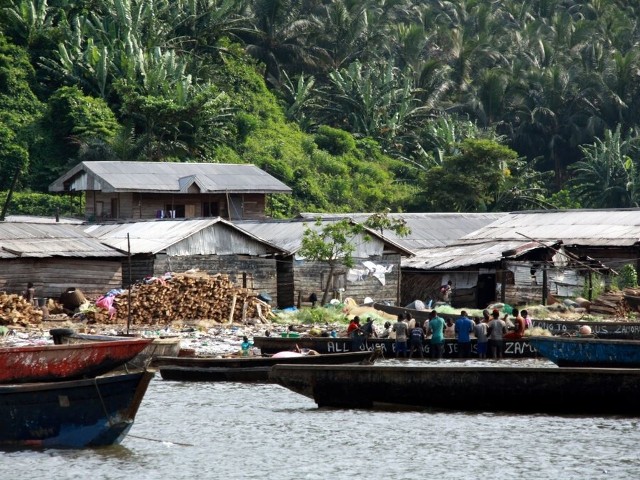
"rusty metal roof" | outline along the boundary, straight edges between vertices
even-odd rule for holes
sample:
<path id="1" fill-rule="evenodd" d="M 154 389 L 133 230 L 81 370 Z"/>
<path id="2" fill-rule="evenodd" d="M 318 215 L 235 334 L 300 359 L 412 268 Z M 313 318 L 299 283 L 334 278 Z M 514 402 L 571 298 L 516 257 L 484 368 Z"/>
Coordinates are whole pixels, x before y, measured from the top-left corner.
<path id="1" fill-rule="evenodd" d="M 464 240 L 476 241 L 481 240 L 519 240 L 534 239 L 540 241 L 561 241 L 566 245 L 601 246 L 632 246 L 640 241 L 640 209 L 620 209 L 618 210 L 578 210 L 523 212 L 516 212 L 505 215 L 485 227 L 464 236 Z"/>
<path id="2" fill-rule="evenodd" d="M 512 240 L 508 241 L 492 240 L 494 241 L 480 241 L 476 242 L 470 241 L 445 247 L 424 249 L 417 251 L 415 256 L 402 260 L 402 268 L 425 270 L 448 270 L 477 265 L 492 264 L 498 262 L 504 257 L 520 255 L 529 251 L 545 247 L 536 242 Z"/>
<path id="3" fill-rule="evenodd" d="M 485 226 L 508 214 L 506 213 L 391 213 L 387 216 L 393 219 L 403 219 L 412 232 L 406 237 L 399 236 L 394 232 L 388 229 L 383 232 L 384 237 L 397 243 L 410 250 L 415 252 L 421 249 L 445 246 L 457 242 L 460 238 Z M 372 215 L 371 213 L 333 214 L 301 213 L 301 218 L 314 219 L 319 216 L 326 219 L 335 218 L 351 218 L 355 221 L 362 223 Z"/>
<path id="4" fill-rule="evenodd" d="M 96 162 L 82 162 L 54 181 L 49 187 L 49 191 L 55 192 L 96 190 L 104 192 L 144 192 L 167 193 L 291 193 L 291 189 L 271 175 L 254 165 L 247 164 L 146 162 L 100 161 Z"/>
<path id="5" fill-rule="evenodd" d="M 204 219 L 172 219 L 133 221 L 90 225 L 84 226 L 84 231 L 98 238 L 105 243 L 124 252 L 131 251 L 132 254 L 153 254 L 164 251 L 172 255 L 230 255 L 234 254 L 263 255 L 269 253 L 283 253 L 281 249 L 219 217 Z"/>
<path id="6" fill-rule="evenodd" d="M 122 257 L 123 254 L 102 243 L 97 239 L 84 232 L 77 226 L 65 224 L 17 223 L 1 222 L 0 227 L 0 258 L 34 258 L 67 257 L 83 258 L 90 257 L 98 258 L 111 257 Z"/>

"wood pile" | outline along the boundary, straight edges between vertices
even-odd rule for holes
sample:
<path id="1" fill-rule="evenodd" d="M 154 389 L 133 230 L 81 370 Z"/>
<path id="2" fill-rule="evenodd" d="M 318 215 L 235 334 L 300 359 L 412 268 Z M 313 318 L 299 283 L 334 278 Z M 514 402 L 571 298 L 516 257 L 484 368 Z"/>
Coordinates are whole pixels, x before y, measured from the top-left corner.
<path id="1" fill-rule="evenodd" d="M 43 311 L 28 301 L 22 296 L 18 294 L 12 294 L 0 293 L 0 325 L 20 325 L 25 326 L 42 322 L 43 316 Z"/>
<path id="2" fill-rule="evenodd" d="M 134 285 L 131 290 L 131 323 L 148 324 L 198 320 L 211 320 L 219 323 L 244 322 L 248 319 L 257 319 L 265 322 L 271 314 L 271 309 L 268 304 L 258 299 L 256 294 L 246 289 L 237 286 L 224 274 L 210 275 L 204 272 L 191 271 L 180 274 L 172 274 L 167 278 L 158 278 L 147 283 Z M 129 293 L 125 292 L 115 297 L 113 304 L 117 312 L 110 320 L 115 323 L 127 323 L 129 315 Z"/>
<path id="3" fill-rule="evenodd" d="M 640 288 L 624 288 L 623 292 L 625 300 L 629 308 L 634 311 L 640 312 Z"/>
<path id="4" fill-rule="evenodd" d="M 612 316 L 619 317 L 627 316 L 628 310 L 623 292 L 617 291 L 613 291 L 600 294 L 591 304 L 589 310 L 591 314 Z"/>

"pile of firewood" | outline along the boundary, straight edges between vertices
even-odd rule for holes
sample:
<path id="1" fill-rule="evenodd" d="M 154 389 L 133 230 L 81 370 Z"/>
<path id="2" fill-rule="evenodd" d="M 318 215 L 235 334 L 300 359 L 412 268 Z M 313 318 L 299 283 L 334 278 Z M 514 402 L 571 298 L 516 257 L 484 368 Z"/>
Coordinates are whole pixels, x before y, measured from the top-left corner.
<path id="1" fill-rule="evenodd" d="M 158 278 L 146 283 L 134 285 L 130 293 L 131 322 L 142 324 L 166 323 L 197 320 L 208 320 L 220 323 L 244 322 L 248 319 L 266 320 L 271 314 L 270 306 L 257 298 L 256 294 L 237 286 L 224 274 L 210 275 L 200 271 L 190 272 L 172 275 L 166 278 Z M 110 320 L 117 323 L 127 322 L 129 318 L 129 292 L 125 292 L 115 297 L 113 304 L 117 312 Z"/>
<path id="2" fill-rule="evenodd" d="M 619 317 L 623 317 L 627 315 L 628 309 L 623 292 L 617 291 L 611 291 L 599 295 L 591 304 L 588 311 L 592 314 Z"/>
<path id="3" fill-rule="evenodd" d="M 43 316 L 43 311 L 28 301 L 23 296 L 16 294 L 12 294 L 0 293 L 0 325 L 21 325 L 25 326 L 42 322 Z"/>

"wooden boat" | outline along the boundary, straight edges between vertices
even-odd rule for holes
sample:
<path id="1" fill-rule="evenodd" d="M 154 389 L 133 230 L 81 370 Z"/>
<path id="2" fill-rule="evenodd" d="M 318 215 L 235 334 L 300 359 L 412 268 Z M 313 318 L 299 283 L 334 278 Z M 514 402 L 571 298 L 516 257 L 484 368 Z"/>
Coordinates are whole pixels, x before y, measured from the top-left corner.
<path id="1" fill-rule="evenodd" d="M 142 368 L 150 365 L 155 366 L 155 359 L 159 356 L 178 356 L 180 349 L 180 337 L 175 336 L 163 337 L 153 338 L 151 342 L 137 355 L 133 362 L 137 366 Z M 129 340 L 133 338 L 142 338 L 132 336 L 87 334 L 77 333 L 72 329 L 61 328 L 49 330 L 56 344 L 72 344 L 92 342 L 97 342 L 121 340 Z"/>
<path id="2" fill-rule="evenodd" d="M 559 366 L 621 368 L 640 368 L 640 341 L 632 340 L 618 340 L 594 338 L 568 337 L 531 337 L 530 341 L 540 354 Z"/>
<path id="3" fill-rule="evenodd" d="M 270 376 L 272 381 L 314 400 L 319 407 L 364 408 L 400 407 L 449 409 L 467 411 L 501 411 L 543 413 L 640 415 L 640 369 L 605 369 L 545 367 L 533 367 L 519 368 L 490 366 L 482 367 L 460 367 L 438 366 L 419 367 L 405 366 L 359 366 L 281 365 L 273 366 Z"/>
<path id="4" fill-rule="evenodd" d="M 0 348 L 0 383 L 18 383 L 54 381 L 75 379 L 85 377 L 92 377 L 103 374 L 128 362 L 138 355 L 152 340 L 146 339 L 129 339 L 117 342 L 109 341 L 60 345 L 44 345 Z"/>
<path id="5" fill-rule="evenodd" d="M 352 351 L 352 339 L 348 337 L 318 337 L 304 336 L 297 338 L 287 338 L 272 336 L 268 337 L 254 337 L 254 346 L 258 347 L 263 355 L 269 355 L 281 351 L 294 349 L 296 345 L 301 348 L 306 348 L 314 350 L 322 354 L 331 354 L 348 352 Z M 539 355 L 530 344 L 527 336 L 518 340 L 505 340 L 504 358 L 533 358 Z M 361 351 L 373 351 L 379 347 L 384 358 L 395 358 L 395 340 L 389 339 L 371 338 L 361 345 Z M 458 358 L 457 340 L 453 339 L 445 339 L 444 358 Z M 472 358 L 477 358 L 477 350 L 476 339 L 471 339 Z M 423 347 L 424 355 L 428 358 L 430 354 L 430 346 L 427 340 Z"/>
<path id="6" fill-rule="evenodd" d="M 214 381 L 267 382 L 270 369 L 274 365 L 283 363 L 288 364 L 341 364 L 366 362 L 373 356 L 372 352 L 364 351 L 337 354 L 305 355 L 289 357 L 248 357 L 226 358 L 198 357 L 158 357 L 157 362 L 162 378 L 168 380 L 197 381 Z"/>
<path id="7" fill-rule="evenodd" d="M 584 321 L 542 320 L 536 319 L 532 319 L 532 326 L 547 329 L 553 334 L 575 334 L 579 333 L 581 327 L 588 326 L 594 334 L 601 338 L 640 340 L 640 322 L 600 321 L 601 322 Z M 409 309 L 402 307 L 385 305 L 381 303 L 374 303 L 373 308 L 395 315 L 410 313 L 412 317 L 422 321 L 427 320 L 431 310 L 421 310 Z M 445 319 L 449 318 L 454 320 L 460 317 L 456 314 L 446 314 L 438 311 L 438 315 Z"/>
<path id="8" fill-rule="evenodd" d="M 133 373 L 121 373 L 87 379 L 69 381 L 0 385 L 0 402 L 2 414 L 0 418 L 0 445 L 4 447 L 20 447 L 75 448 L 104 446 L 120 443 L 132 426 L 137 412 L 154 372 L 140 371 Z"/>

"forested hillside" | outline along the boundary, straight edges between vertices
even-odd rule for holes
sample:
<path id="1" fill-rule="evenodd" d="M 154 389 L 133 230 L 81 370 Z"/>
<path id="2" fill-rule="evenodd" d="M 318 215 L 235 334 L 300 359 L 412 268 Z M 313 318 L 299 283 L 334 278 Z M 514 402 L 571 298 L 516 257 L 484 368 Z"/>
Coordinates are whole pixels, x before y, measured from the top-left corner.
<path id="1" fill-rule="evenodd" d="M 0 191 L 20 191 L 8 213 L 42 213 L 42 199 L 27 192 L 46 192 L 49 182 L 81 160 L 125 160 L 254 163 L 292 187 L 294 195 L 274 197 L 268 211 L 284 217 L 300 211 L 476 211 L 566 207 L 633 207 L 640 201 L 638 124 L 640 120 L 640 4 L 636 1 L 609 0 L 455 1 L 365 0 L 90 0 L 0 0 Z"/>

